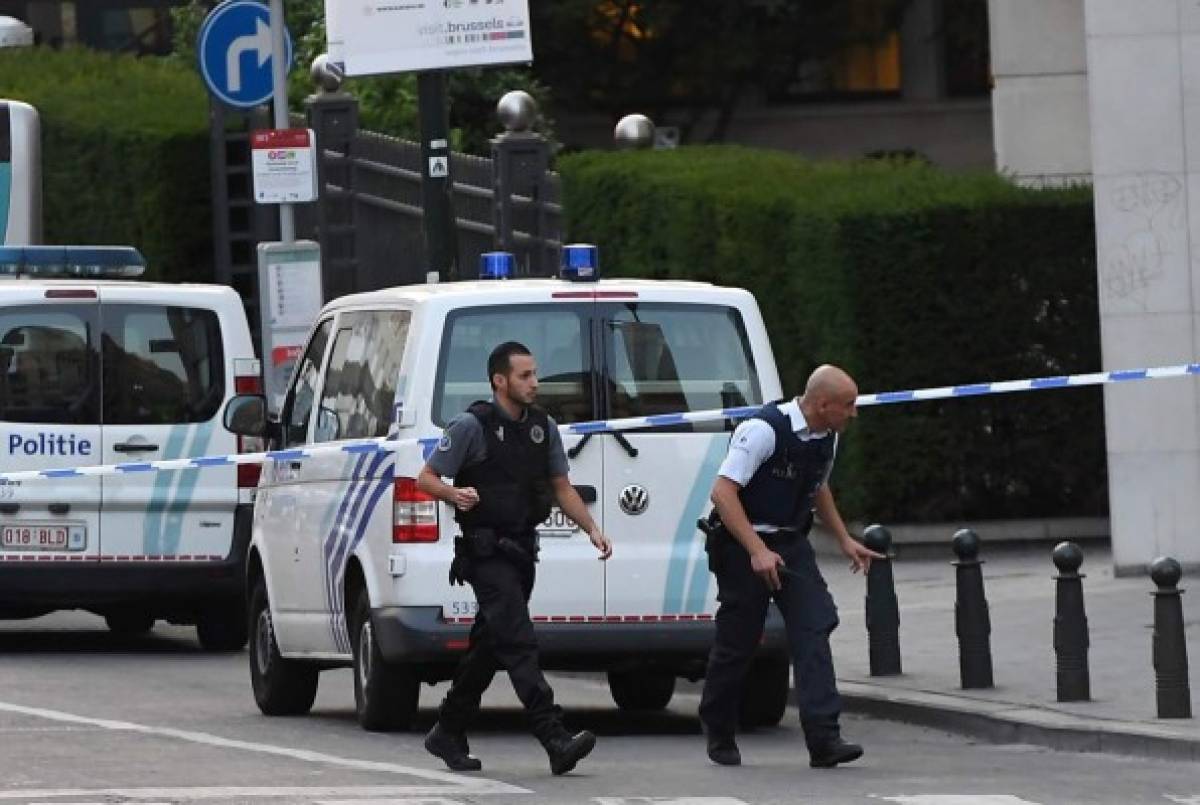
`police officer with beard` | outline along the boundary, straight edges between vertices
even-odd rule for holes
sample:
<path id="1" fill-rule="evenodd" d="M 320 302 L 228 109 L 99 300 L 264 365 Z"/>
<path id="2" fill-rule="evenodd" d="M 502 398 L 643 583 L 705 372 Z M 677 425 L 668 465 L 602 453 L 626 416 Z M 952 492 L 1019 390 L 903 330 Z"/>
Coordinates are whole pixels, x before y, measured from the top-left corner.
<path id="1" fill-rule="evenodd" d="M 868 569 L 871 558 L 883 558 L 854 540 L 843 523 L 827 483 L 835 458 L 839 434 L 856 412 L 857 388 L 850 376 L 837 367 L 825 365 L 812 372 L 802 397 L 780 403 L 770 403 L 736 429 L 711 494 L 717 518 L 710 518 L 708 548 L 710 567 L 717 578 L 719 607 L 700 708 L 710 760 L 721 765 L 738 765 L 742 761 L 735 737 L 743 679 L 760 640 L 770 599 L 774 598 L 784 618 L 793 662 L 799 710 L 812 767 L 827 768 L 859 758 L 863 748 L 841 738 L 838 722 L 840 707 L 828 637 L 838 622 L 836 609 L 818 567 L 808 537 L 814 511 L 834 534 L 853 571 Z"/>
<path id="2" fill-rule="evenodd" d="M 566 455 L 555 421 L 533 404 L 538 390 L 537 367 L 529 350 L 518 342 L 506 342 L 493 349 L 486 366 L 494 396 L 490 401 L 476 403 L 449 423 L 439 444 L 418 476 L 418 488 L 453 506 L 463 534 L 456 541 L 451 583 L 470 583 L 479 606 L 470 635 L 468 650 L 458 667 L 451 687 L 440 707 L 438 720 L 425 739 L 425 748 L 456 771 L 479 771 L 483 764 L 470 754 L 465 732 L 479 708 L 481 698 L 499 667 L 505 669 L 527 714 L 533 733 L 547 751 L 553 775 L 565 774 L 594 748 L 595 736 L 586 730 L 572 735 L 564 727 L 551 690 L 539 666 L 538 648 L 527 604 L 534 584 L 537 547 L 536 527 L 549 514 L 553 501 L 584 530 L 605 561 L 613 550 L 569 480 Z M 442 477 L 453 477 L 453 485 L 444 484 Z"/>

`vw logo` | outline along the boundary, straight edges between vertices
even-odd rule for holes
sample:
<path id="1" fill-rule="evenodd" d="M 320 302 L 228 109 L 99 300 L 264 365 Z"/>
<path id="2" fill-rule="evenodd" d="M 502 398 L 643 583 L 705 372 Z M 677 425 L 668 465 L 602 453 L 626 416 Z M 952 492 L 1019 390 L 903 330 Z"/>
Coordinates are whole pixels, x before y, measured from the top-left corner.
<path id="1" fill-rule="evenodd" d="M 619 505 L 622 511 L 630 515 L 640 515 L 648 508 L 649 496 L 647 491 L 644 487 L 634 484 L 625 487 L 620 493 L 618 500 Z"/>

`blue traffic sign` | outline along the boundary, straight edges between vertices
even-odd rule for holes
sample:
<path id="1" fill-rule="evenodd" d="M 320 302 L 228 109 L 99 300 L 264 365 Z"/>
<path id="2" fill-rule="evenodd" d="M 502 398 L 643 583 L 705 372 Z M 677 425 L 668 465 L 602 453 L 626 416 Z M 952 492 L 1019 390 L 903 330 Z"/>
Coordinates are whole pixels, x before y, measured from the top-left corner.
<path id="1" fill-rule="evenodd" d="M 229 0 L 215 7 L 204 20 L 199 33 L 197 49 L 200 71 L 211 93 L 227 105 L 239 108 L 249 108 L 271 101 L 273 86 L 269 6 L 257 0 Z M 290 67 L 293 54 L 291 36 L 285 31 L 286 63 Z"/>

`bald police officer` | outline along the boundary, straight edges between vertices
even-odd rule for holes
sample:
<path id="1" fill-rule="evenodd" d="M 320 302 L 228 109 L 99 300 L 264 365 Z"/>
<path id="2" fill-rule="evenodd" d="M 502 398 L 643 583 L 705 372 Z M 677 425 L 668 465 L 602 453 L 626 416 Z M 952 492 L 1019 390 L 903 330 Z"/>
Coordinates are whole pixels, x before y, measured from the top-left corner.
<path id="1" fill-rule="evenodd" d="M 465 731 L 479 708 L 481 697 L 499 667 L 505 669 L 526 711 L 533 732 L 547 752 L 554 775 L 567 773 L 594 748 L 595 736 L 586 730 L 572 735 L 564 727 L 551 690 L 540 668 L 536 639 L 527 604 L 534 584 L 537 547 L 536 527 L 549 514 L 553 501 L 586 532 L 604 561 L 612 554 L 612 544 L 597 526 L 569 480 L 567 460 L 555 421 L 534 404 L 538 387 L 536 362 L 527 348 L 516 342 L 505 342 L 494 349 L 486 365 L 494 399 L 476 403 L 449 423 L 439 444 L 418 476 L 418 488 L 453 506 L 463 534 L 456 541 L 456 556 L 450 574 L 452 583 L 470 583 L 479 606 L 469 640 L 469 646 L 439 711 L 439 718 L 425 740 L 426 749 L 457 771 L 479 770 L 483 764 L 470 754 Z M 453 486 L 443 482 L 442 477 L 453 477 Z"/>
<path id="2" fill-rule="evenodd" d="M 794 670 L 800 716 L 813 767 L 830 767 L 860 758 L 863 748 L 841 738 L 839 726 L 840 707 L 828 637 L 838 622 L 836 609 L 818 568 L 808 537 L 814 511 L 834 534 L 853 571 L 868 569 L 871 558 L 882 558 L 853 539 L 843 523 L 827 483 L 835 459 L 839 434 L 856 414 L 857 387 L 848 373 L 826 364 L 813 372 L 801 397 L 782 403 L 769 403 L 736 429 L 710 496 L 719 520 L 707 546 L 719 589 L 715 640 L 710 655 L 700 708 L 710 760 L 721 765 L 740 765 L 741 758 L 735 737 L 743 679 L 761 637 L 769 602 L 773 597 L 785 620 Z"/>

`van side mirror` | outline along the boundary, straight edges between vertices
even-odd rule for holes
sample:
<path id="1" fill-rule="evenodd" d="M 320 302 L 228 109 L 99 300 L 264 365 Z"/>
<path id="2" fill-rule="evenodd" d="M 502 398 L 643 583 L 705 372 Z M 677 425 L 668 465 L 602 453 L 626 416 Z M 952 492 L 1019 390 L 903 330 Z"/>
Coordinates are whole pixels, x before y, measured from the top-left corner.
<path id="1" fill-rule="evenodd" d="M 234 434 L 250 437 L 263 437 L 267 435 L 267 409 L 265 396 L 258 394 L 240 394 L 230 399 L 225 409 L 223 421 L 225 428 Z"/>

